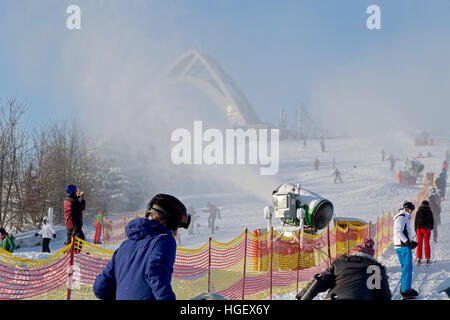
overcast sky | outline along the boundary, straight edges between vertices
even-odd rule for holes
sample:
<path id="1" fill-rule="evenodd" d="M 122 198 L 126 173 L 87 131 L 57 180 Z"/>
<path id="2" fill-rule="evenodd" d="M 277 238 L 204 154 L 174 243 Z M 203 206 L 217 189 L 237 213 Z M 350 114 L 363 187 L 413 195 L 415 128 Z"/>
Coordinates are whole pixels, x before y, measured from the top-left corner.
<path id="1" fill-rule="evenodd" d="M 216 59 L 247 96 L 262 120 L 277 124 L 280 106 L 287 110 L 292 125 L 297 107 L 305 104 L 313 116 L 331 130 L 345 130 L 355 134 L 376 134 L 392 127 L 433 130 L 448 134 L 450 82 L 449 75 L 450 1 L 442 0 L 425 1 L 335 0 L 288 1 L 248 0 L 177 0 L 143 1 L 89 0 L 40 0 L 0 0 L 0 97 L 15 96 L 28 102 L 30 108 L 29 119 L 42 122 L 77 115 L 91 127 L 105 119 L 109 122 L 127 120 L 111 117 L 124 108 L 145 107 L 145 94 L 149 84 L 175 59 L 189 49 L 202 49 Z M 81 7 L 82 29 L 70 31 L 66 27 L 66 7 L 74 3 Z M 381 9 L 381 30 L 367 30 L 367 6 L 377 4 Z M 134 101 L 130 96 L 141 98 Z M 85 117 L 92 112 L 93 118 Z"/>

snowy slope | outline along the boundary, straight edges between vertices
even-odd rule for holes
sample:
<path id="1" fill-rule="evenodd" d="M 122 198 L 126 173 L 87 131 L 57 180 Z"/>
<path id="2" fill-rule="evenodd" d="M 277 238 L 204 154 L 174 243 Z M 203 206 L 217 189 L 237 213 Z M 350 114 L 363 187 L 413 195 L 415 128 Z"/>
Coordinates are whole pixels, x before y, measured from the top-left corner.
<path id="1" fill-rule="evenodd" d="M 399 135 L 390 137 L 389 142 L 382 142 L 365 138 L 325 140 L 327 152 L 320 152 L 319 140 L 309 140 L 306 147 L 299 141 L 280 141 L 280 172 L 274 177 L 266 177 L 273 185 L 273 190 L 279 184 L 288 182 L 301 184 L 306 188 L 319 194 L 333 202 L 336 216 L 356 217 L 375 222 L 382 212 L 392 211 L 400 207 L 404 200 L 415 200 L 423 185 L 419 184 L 414 186 L 396 184 L 395 171 L 389 170 L 389 161 L 381 161 L 380 149 L 385 149 L 387 158 L 391 152 L 402 161 L 397 162 L 395 169 L 403 169 L 406 156 L 415 156 L 420 152 L 427 154 L 429 150 L 435 157 L 419 159 L 425 166 L 424 172 L 440 172 L 446 148 L 450 148 L 450 139 L 437 136 L 437 145 L 432 147 L 414 147 L 414 136 Z M 181 230 L 181 246 L 187 248 L 197 248 L 205 244 L 211 235 L 207 227 L 207 214 L 200 212 L 210 200 L 220 208 L 222 218 L 216 221 L 220 229 L 211 237 L 220 242 L 229 242 L 243 232 L 245 228 L 252 230 L 266 226 L 263 216 L 263 207 L 270 204 L 272 190 L 267 190 L 264 195 L 258 195 L 237 189 L 226 193 L 187 194 L 181 197 L 187 205 L 193 204 L 199 216 L 200 227 L 195 229 L 193 235 L 188 235 L 185 230 Z M 442 220 L 438 244 L 432 243 L 432 259 L 437 262 L 429 267 L 415 267 L 413 278 L 413 287 L 419 291 L 424 299 L 446 299 L 446 295 L 435 290 L 440 283 L 450 277 L 450 235 L 447 231 L 450 226 L 450 200 L 443 203 Z M 394 290 L 400 278 L 400 267 L 394 249 L 389 247 L 379 260 L 388 267 L 391 290 Z M 16 255 L 32 259 L 43 259 L 47 254 L 39 253 L 40 247 L 18 249 Z M 336 158 L 336 166 L 343 174 L 343 184 L 333 182 L 331 164 L 332 158 Z M 63 240 L 50 243 L 51 250 L 56 250 L 63 246 Z M 273 297 L 277 299 L 294 299 L 295 292 Z M 317 156 L 321 162 L 319 171 L 314 171 L 313 162 Z M 92 241 L 93 229 L 88 226 L 85 230 L 88 240 Z M 103 245 L 109 249 L 115 249 L 110 245 Z M 259 186 L 255 186 L 255 190 L 260 190 Z M 257 181 L 264 179 L 259 176 Z"/>

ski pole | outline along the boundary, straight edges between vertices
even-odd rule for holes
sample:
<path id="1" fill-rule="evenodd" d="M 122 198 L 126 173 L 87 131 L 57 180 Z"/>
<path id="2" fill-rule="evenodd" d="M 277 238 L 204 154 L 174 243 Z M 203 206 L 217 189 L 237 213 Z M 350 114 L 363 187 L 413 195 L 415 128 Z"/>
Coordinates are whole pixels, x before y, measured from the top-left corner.
<path id="1" fill-rule="evenodd" d="M 318 274 L 314 276 L 314 281 L 311 286 L 310 286 L 306 292 L 301 298 L 300 300 L 311 300 L 314 298 L 310 296 L 311 291 L 316 287 L 320 278 L 320 274 Z"/>

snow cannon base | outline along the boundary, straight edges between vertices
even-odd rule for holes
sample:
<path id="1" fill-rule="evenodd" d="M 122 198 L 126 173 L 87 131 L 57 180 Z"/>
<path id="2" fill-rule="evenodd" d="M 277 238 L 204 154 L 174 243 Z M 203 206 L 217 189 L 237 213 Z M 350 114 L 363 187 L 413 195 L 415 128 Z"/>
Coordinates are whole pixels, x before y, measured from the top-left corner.
<path id="1" fill-rule="evenodd" d="M 399 184 L 414 185 L 415 185 L 417 181 L 416 177 L 413 176 L 408 173 L 408 171 L 402 170 L 397 170 L 396 177 L 397 177 L 397 181 Z"/>

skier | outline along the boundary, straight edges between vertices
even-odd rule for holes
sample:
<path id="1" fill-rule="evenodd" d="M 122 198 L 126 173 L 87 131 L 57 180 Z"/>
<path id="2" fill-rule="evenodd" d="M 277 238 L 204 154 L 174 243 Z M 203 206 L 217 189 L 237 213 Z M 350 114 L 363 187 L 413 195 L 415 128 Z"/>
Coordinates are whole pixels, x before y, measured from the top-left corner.
<path id="1" fill-rule="evenodd" d="M 215 226 L 214 227 L 216 217 L 221 218 L 219 209 L 213 204 L 210 202 L 208 202 L 207 206 L 208 208 L 203 210 L 203 212 L 205 212 L 209 213 L 208 220 L 208 227 L 212 228 L 211 229 L 211 234 L 214 234 Z"/>
<path id="2" fill-rule="evenodd" d="M 333 175 L 335 176 L 334 183 L 337 183 L 337 179 L 339 179 L 342 184 L 343 182 L 341 176 L 341 172 L 336 168 L 337 169 L 333 172 L 332 176 Z"/>
<path id="3" fill-rule="evenodd" d="M 446 179 L 447 181 L 447 175 L 448 177 L 447 172 L 447 170 L 446 169 L 442 169 L 440 175 L 442 175 L 445 181 Z"/>
<path id="4" fill-rule="evenodd" d="M 381 150 L 381 154 L 382 158 L 381 156 L 381 161 L 385 161 L 385 151 L 383 150 Z"/>
<path id="5" fill-rule="evenodd" d="M 320 142 L 321 151 L 323 152 L 327 151 L 325 149 L 324 137 L 322 136 L 321 135 Z"/>
<path id="6" fill-rule="evenodd" d="M 415 249 L 417 242 L 413 241 L 409 222 L 411 215 L 415 208 L 414 204 L 408 201 L 405 201 L 402 209 L 400 209 L 394 217 L 393 236 L 393 242 L 397 256 L 401 265 L 402 272 L 401 279 L 401 287 L 400 291 L 401 295 L 404 299 L 412 298 L 418 296 L 418 292 L 411 288 L 413 267 L 411 250 Z"/>
<path id="7" fill-rule="evenodd" d="M 319 170 L 319 166 L 320 162 L 318 158 L 315 158 L 315 161 L 313 163 L 314 166 L 316 171 Z"/>
<path id="8" fill-rule="evenodd" d="M 183 203 L 175 197 L 167 194 L 158 194 L 149 201 L 144 218 L 136 218 L 129 222 L 126 228 L 127 238 L 114 253 L 108 264 L 96 278 L 93 287 L 94 294 L 98 299 L 107 300 L 175 300 L 176 296 L 172 290 L 171 281 L 176 254 L 176 244 L 174 235 L 180 227 L 187 229 L 190 223 L 190 218 Z"/>
<path id="9" fill-rule="evenodd" d="M 397 159 L 391 154 L 388 159 L 390 162 L 390 170 L 394 170 L 395 164 L 396 161 L 400 159 Z"/>
<path id="10" fill-rule="evenodd" d="M 103 213 L 102 211 L 98 211 L 96 218 L 94 222 L 95 232 L 93 240 L 94 245 L 95 244 L 101 244 L 100 238 L 101 238 L 102 227 L 103 223 Z"/>
<path id="11" fill-rule="evenodd" d="M 430 208 L 430 204 L 427 200 L 423 200 L 421 204 L 416 213 L 415 217 L 414 226 L 416 231 L 417 239 L 418 244 L 416 254 L 418 260 L 418 264 L 422 263 L 422 245 L 424 244 L 425 255 L 426 263 L 429 264 L 430 262 L 430 241 L 431 231 L 434 227 L 434 223 L 433 214 Z"/>
<path id="12" fill-rule="evenodd" d="M 385 267 L 374 259 L 374 241 L 370 238 L 364 238 L 359 245 L 352 248 L 349 255 L 345 254 L 337 258 L 328 269 L 321 273 L 315 275 L 313 280 L 307 284 L 305 288 L 295 297 L 299 300 L 311 300 L 319 293 L 329 290 L 325 299 L 340 300 L 391 300 L 388 278 Z M 379 273 L 379 288 L 373 287 L 368 287 L 371 280 L 373 265 Z"/>
<path id="13" fill-rule="evenodd" d="M 4 228 L 0 228 L 0 248 L 8 252 L 13 253 L 16 247 L 13 237 L 8 234 Z"/>
<path id="14" fill-rule="evenodd" d="M 66 187 L 66 192 L 67 196 L 64 200 L 64 212 L 65 222 L 67 233 L 67 240 L 66 244 L 71 244 L 72 235 L 74 235 L 82 240 L 86 239 L 82 230 L 82 212 L 85 208 L 84 192 L 82 195 L 76 186 L 71 184 Z"/>
<path id="15" fill-rule="evenodd" d="M 33 235 L 36 237 L 40 235 L 42 236 L 42 252 L 45 252 L 50 253 L 50 250 L 49 245 L 52 237 L 56 239 L 56 233 L 53 228 L 51 224 L 48 222 L 48 218 L 44 216 L 43 221 L 43 225 L 41 231 L 38 232 Z"/>
<path id="16" fill-rule="evenodd" d="M 442 170 L 443 170 L 447 171 L 448 165 L 446 160 L 444 160 L 442 166 Z"/>
<path id="17" fill-rule="evenodd" d="M 188 209 L 188 211 L 191 215 L 191 222 L 188 229 L 188 234 L 191 235 L 192 235 L 194 230 L 194 226 L 197 216 L 196 217 L 196 212 L 193 206 L 194 205 L 190 205 Z"/>
<path id="18" fill-rule="evenodd" d="M 432 187 L 434 188 L 431 188 L 431 192 L 428 198 L 428 200 L 430 204 L 430 208 L 433 214 L 434 225 L 433 232 L 433 240 L 436 244 L 437 240 L 438 233 L 437 226 L 441 224 L 440 215 L 441 211 L 440 200 L 439 196 L 436 191 L 436 188 Z"/>
<path id="19" fill-rule="evenodd" d="M 445 176 L 443 172 L 441 172 L 439 176 L 435 179 L 435 184 L 437 189 L 438 189 L 439 196 L 443 202 L 444 199 L 445 201 L 445 197 L 446 185 L 447 183 L 445 178 L 444 178 Z"/>

